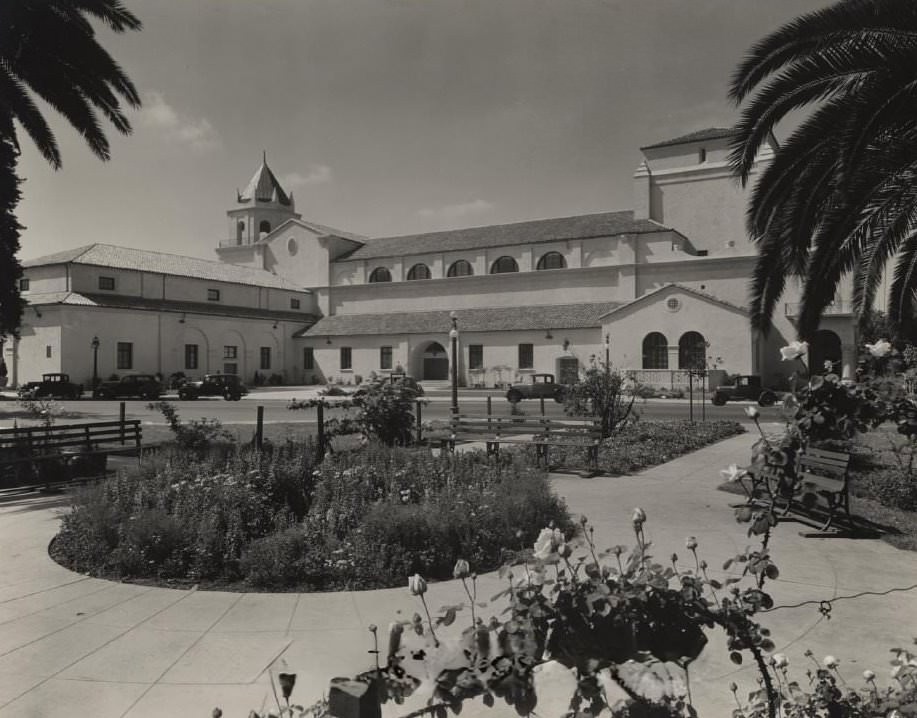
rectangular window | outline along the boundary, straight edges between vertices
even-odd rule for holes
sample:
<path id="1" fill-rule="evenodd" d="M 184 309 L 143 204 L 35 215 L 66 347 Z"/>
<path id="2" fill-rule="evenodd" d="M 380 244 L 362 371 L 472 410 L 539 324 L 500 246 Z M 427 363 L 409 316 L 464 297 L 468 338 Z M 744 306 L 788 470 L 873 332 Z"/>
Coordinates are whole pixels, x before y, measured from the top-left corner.
<path id="1" fill-rule="evenodd" d="M 480 370 L 484 368 L 483 353 L 483 345 L 469 345 L 468 349 L 469 353 L 469 370 Z"/>
<path id="2" fill-rule="evenodd" d="M 291 298 L 290 301 L 290 305 L 291 309 L 298 310 L 300 309 L 300 300 L 297 298 Z"/>
<path id="3" fill-rule="evenodd" d="M 260 347 L 260 370 L 270 370 L 271 366 L 271 347 Z"/>
<path id="4" fill-rule="evenodd" d="M 108 276 L 99 276 L 98 281 L 98 286 L 99 290 L 111 291 L 115 290 L 115 278 Z"/>
<path id="5" fill-rule="evenodd" d="M 340 370 L 348 370 L 352 369 L 352 356 L 351 347 L 340 347 Z"/>
<path id="6" fill-rule="evenodd" d="M 126 342 L 117 342 L 117 369 L 121 370 L 133 368 L 133 344 Z"/>
<path id="7" fill-rule="evenodd" d="M 198 345 L 194 344 L 185 344 L 185 369 L 195 370 L 198 369 L 199 354 L 198 353 Z"/>
<path id="8" fill-rule="evenodd" d="M 50 345 L 46 345 L 46 358 L 52 358 L 52 346 Z"/>
<path id="9" fill-rule="evenodd" d="M 233 345 L 224 345 L 224 350 L 223 359 L 238 359 L 238 347 Z"/>
<path id="10" fill-rule="evenodd" d="M 382 346 L 380 349 L 380 369 L 385 370 L 391 370 L 392 368 L 393 351 L 391 346 Z"/>
<path id="11" fill-rule="evenodd" d="M 304 347 L 303 354 L 303 366 L 304 370 L 314 370 L 315 365 L 314 360 L 314 351 L 313 347 Z"/>
<path id="12" fill-rule="evenodd" d="M 208 301 L 220 301 L 220 289 L 207 289 L 207 297 Z"/>
<path id="13" fill-rule="evenodd" d="M 518 344 L 518 369 L 531 369 L 534 367 L 533 348 L 533 344 Z"/>
<path id="14" fill-rule="evenodd" d="M 19 288 L 21 292 L 29 291 L 30 285 L 30 280 L 27 278 L 21 278 L 19 281 Z"/>

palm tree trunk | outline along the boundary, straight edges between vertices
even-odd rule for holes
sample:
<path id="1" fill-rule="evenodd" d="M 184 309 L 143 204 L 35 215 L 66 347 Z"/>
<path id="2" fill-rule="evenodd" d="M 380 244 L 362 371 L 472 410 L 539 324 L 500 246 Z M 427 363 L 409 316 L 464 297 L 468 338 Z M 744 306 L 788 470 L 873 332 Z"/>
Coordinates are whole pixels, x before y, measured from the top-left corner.
<path id="1" fill-rule="evenodd" d="M 15 211 L 21 197 L 19 186 L 21 181 L 16 174 L 16 168 L 19 151 L 9 138 L 0 138 L 0 336 L 17 336 L 23 312 L 24 304 L 20 296 L 19 281 L 22 275 L 22 267 L 17 257 L 20 247 L 20 232 L 23 228 L 16 219 Z"/>

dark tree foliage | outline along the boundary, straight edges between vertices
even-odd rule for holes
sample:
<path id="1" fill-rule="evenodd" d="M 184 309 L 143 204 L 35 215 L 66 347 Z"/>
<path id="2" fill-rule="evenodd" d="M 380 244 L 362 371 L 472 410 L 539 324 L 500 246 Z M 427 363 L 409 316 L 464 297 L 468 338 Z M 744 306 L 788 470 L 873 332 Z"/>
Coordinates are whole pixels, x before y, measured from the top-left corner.
<path id="1" fill-rule="evenodd" d="M 747 228 L 760 253 L 751 284 L 752 325 L 766 331 L 786 285 L 795 274 L 804 282 L 798 333 L 809 338 L 817 328 L 823 309 L 832 302 L 843 276 L 853 273 L 855 311 L 860 316 L 871 308 L 888 260 L 893 260 L 894 268 L 889 297 L 889 319 L 893 325 L 909 324 L 914 319 L 917 282 L 917 4 L 911 0 L 846 0 L 796 18 L 755 44 L 734 74 L 729 96 L 744 108 L 732 141 L 731 162 L 734 174 L 745 184 L 751 179 L 756 153 L 782 119 L 800 109 L 809 111 L 757 177 L 747 214 Z"/>
<path id="2" fill-rule="evenodd" d="M 16 259 L 21 227 L 15 219 L 15 210 L 20 196 L 16 168 L 19 143 L 17 128 L 22 127 L 54 169 L 60 169 L 61 157 L 55 136 L 32 98 L 34 93 L 65 118 L 84 139 L 93 153 L 104 161 L 110 158 L 110 147 L 99 118 L 99 112 L 121 133 L 128 134 L 132 130 L 121 106 L 122 101 L 133 107 L 140 106 L 140 98 L 133 84 L 120 67 L 97 41 L 92 21 L 100 22 L 116 33 L 141 29 L 140 21 L 117 0 L 1 0 L 0 5 L 0 335 L 16 334 L 22 313 L 18 282 L 23 270 Z"/>

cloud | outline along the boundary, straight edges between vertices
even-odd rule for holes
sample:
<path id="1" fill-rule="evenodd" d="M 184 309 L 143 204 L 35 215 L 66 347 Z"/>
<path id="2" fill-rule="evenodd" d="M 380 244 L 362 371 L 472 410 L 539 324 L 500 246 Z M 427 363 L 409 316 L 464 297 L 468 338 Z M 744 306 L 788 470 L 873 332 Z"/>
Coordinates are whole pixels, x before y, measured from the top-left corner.
<path id="1" fill-rule="evenodd" d="M 205 151 L 217 148 L 221 144 L 219 136 L 212 124 L 205 118 L 193 118 L 182 115 L 173 107 L 167 103 L 161 93 L 154 91 L 144 92 L 143 106 L 139 113 L 141 124 L 157 131 L 168 140 L 182 144 L 198 151 Z"/>
<path id="2" fill-rule="evenodd" d="M 313 164 L 309 166 L 308 172 L 304 174 L 297 172 L 293 172 L 285 175 L 280 178 L 281 185 L 288 188 L 310 185 L 322 184 L 330 182 L 332 178 L 332 173 L 331 168 L 325 165 L 317 164 Z"/>
<path id="3" fill-rule="evenodd" d="M 417 213 L 420 217 L 452 220 L 474 215 L 485 213 L 493 209 L 495 205 L 492 203 L 482 199 L 476 199 L 471 202 L 445 205 L 440 207 L 420 209 Z"/>

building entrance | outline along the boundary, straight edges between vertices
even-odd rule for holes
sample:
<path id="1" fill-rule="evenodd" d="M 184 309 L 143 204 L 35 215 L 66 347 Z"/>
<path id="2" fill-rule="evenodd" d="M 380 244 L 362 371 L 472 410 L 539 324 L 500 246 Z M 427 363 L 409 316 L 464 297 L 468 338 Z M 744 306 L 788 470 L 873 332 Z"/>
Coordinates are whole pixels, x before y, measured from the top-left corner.
<path id="1" fill-rule="evenodd" d="M 424 351 L 422 359 L 422 380 L 447 380 L 449 377 L 449 357 L 444 347 L 440 344 L 436 342 L 432 342 Z"/>

